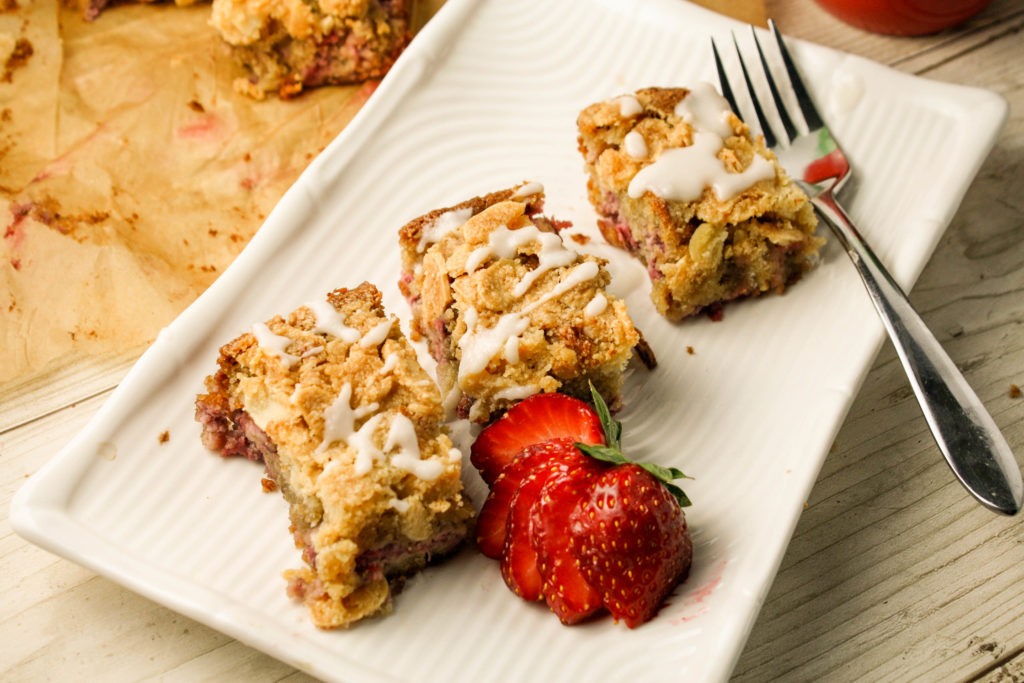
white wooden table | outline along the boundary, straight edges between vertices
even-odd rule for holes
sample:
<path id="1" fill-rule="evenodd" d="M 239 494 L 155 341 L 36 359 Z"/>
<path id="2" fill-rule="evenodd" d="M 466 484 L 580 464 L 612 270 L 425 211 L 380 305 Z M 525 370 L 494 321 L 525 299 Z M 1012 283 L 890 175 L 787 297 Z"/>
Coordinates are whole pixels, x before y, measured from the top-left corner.
<path id="1" fill-rule="evenodd" d="M 1024 679 L 1024 516 L 1004 518 L 982 509 L 955 483 L 931 438 L 893 351 L 887 345 L 876 361 L 826 461 L 767 600 L 734 673 L 735 680 L 953 680 L 1018 681 Z M 6 516 L 14 491 L 89 420 L 141 351 L 134 348 L 108 357 L 74 359 L 47 373 L 5 387 L 0 407 L 0 680 L 298 680 L 308 677 L 219 633 L 168 610 L 78 566 L 26 543 L 12 532 Z M 1024 398 L 1012 396 L 1011 386 L 1024 384 L 1024 2 L 998 0 L 961 29 L 917 39 L 875 36 L 841 24 L 807 0 L 767 0 L 767 10 L 788 34 L 852 52 L 924 77 L 992 89 L 1010 100 L 1011 119 L 910 297 L 988 407 L 1021 462 L 1024 458 Z"/>

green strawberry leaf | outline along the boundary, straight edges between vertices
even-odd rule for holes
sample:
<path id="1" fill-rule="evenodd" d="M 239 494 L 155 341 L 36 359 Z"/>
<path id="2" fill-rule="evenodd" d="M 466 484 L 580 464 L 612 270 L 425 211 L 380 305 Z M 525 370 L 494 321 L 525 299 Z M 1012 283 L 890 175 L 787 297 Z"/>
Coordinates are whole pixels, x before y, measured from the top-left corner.
<path id="1" fill-rule="evenodd" d="M 676 468 L 669 468 L 653 463 L 638 463 L 638 465 L 663 482 L 669 482 L 675 479 L 685 478 L 686 479 L 693 479 Z"/>
<path id="2" fill-rule="evenodd" d="M 600 445 L 590 445 L 577 442 L 575 446 L 585 454 L 598 460 L 614 464 L 625 464 L 629 463 L 620 450 Z"/>
<path id="3" fill-rule="evenodd" d="M 607 406 L 603 399 L 592 383 L 589 384 L 594 403 L 595 409 L 598 415 L 605 434 L 607 446 L 621 451 L 621 423 L 613 419 Z"/>
<path id="4" fill-rule="evenodd" d="M 822 128 L 819 133 L 817 143 L 817 151 L 819 156 L 824 156 L 835 150 L 837 146 L 828 129 L 826 128 Z"/>
<path id="5" fill-rule="evenodd" d="M 681 488 L 674 484 L 669 482 L 662 482 L 663 484 L 675 498 L 681 507 L 685 508 L 691 506 L 692 503 L 686 494 Z"/>
<path id="6" fill-rule="evenodd" d="M 591 382 L 590 388 L 595 408 L 605 433 L 606 445 L 589 445 L 578 442 L 574 445 L 585 454 L 598 460 L 614 464 L 627 464 L 632 462 L 623 455 L 621 448 L 621 439 L 622 423 L 612 418 L 609 409 L 601 396 Z M 692 504 L 685 492 L 678 486 L 671 482 L 676 479 L 693 479 L 677 468 L 667 467 L 652 463 L 635 463 L 660 481 L 675 498 L 681 507 L 687 507 Z"/>

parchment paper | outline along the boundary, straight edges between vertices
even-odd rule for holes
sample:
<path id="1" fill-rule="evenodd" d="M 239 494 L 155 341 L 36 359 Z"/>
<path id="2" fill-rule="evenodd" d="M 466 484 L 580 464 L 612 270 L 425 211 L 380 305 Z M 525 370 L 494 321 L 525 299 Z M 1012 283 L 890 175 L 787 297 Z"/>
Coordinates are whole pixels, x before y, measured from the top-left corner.
<path id="1" fill-rule="evenodd" d="M 218 35 L 207 24 L 209 5 L 129 4 L 107 8 L 94 22 L 85 22 L 78 8 L 58 6 L 55 0 L 0 0 L 0 242 L 0 384 L 38 372 L 69 354 L 97 354 L 143 347 L 220 274 L 250 239 L 272 207 L 313 158 L 339 133 L 373 92 L 376 83 L 317 89 L 288 102 L 271 98 L 258 102 L 234 92 L 231 82 L 241 74 Z M 423 25 L 444 0 L 423 0 L 414 7 L 414 27 Z M 760 0 L 720 0 L 728 5 L 761 6 Z"/>

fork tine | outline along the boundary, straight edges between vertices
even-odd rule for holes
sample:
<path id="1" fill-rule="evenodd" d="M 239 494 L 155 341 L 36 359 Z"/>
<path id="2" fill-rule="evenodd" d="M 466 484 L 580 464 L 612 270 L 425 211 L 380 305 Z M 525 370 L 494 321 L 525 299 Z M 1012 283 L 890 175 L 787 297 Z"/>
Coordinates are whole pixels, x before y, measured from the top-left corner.
<path id="1" fill-rule="evenodd" d="M 824 123 L 801 78 L 778 29 L 774 21 L 769 19 L 768 23 L 771 32 L 777 44 L 791 84 L 795 93 L 805 121 L 810 131 L 814 131 L 823 127 Z"/>
<path id="2" fill-rule="evenodd" d="M 766 59 L 755 30 L 752 25 L 750 28 L 764 73 L 777 111 L 787 136 L 787 142 L 792 142 L 797 136 L 797 131 L 782 99 L 775 81 Z"/>
<path id="3" fill-rule="evenodd" d="M 755 91 L 736 38 L 735 33 L 732 34 L 733 41 L 743 74 L 747 89 L 751 99 L 762 133 L 764 136 L 766 146 L 770 148 L 775 146 L 777 142 L 776 138 L 766 118 Z"/>
<path id="4" fill-rule="evenodd" d="M 714 38 L 711 39 L 714 58 L 720 86 L 723 95 L 730 105 L 732 109 L 738 116 L 739 112 L 738 106 L 731 88 L 719 53 Z"/>

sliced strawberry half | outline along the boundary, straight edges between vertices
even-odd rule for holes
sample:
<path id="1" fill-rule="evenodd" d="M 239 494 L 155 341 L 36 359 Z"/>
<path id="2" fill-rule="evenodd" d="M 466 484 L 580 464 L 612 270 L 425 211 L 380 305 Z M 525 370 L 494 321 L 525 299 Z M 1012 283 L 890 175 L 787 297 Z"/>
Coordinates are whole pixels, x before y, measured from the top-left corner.
<path id="1" fill-rule="evenodd" d="M 600 418 L 593 408 L 578 399 L 560 393 L 535 394 L 514 405 L 500 418 L 482 431 L 472 446 L 471 460 L 489 486 L 493 483 L 504 468 L 528 446 L 559 438 L 567 438 L 577 442 L 594 445 L 604 444 L 604 434 Z"/>
<path id="2" fill-rule="evenodd" d="M 527 448 L 523 454 L 523 460 L 541 457 L 522 480 L 511 499 L 506 526 L 506 535 L 501 555 L 501 572 L 506 583 L 515 594 L 527 601 L 535 601 L 541 599 L 543 581 L 538 570 L 538 557 L 532 541 L 532 512 L 539 500 L 545 484 L 552 477 L 567 472 L 572 465 L 580 462 L 584 456 L 576 449 L 571 439 L 556 439 Z"/>
<path id="3" fill-rule="evenodd" d="M 558 454 L 539 445 L 524 449 L 519 458 L 503 470 L 493 483 L 489 494 L 478 516 L 476 526 L 477 543 L 480 550 L 484 555 L 493 559 L 500 559 L 504 548 L 509 514 L 512 500 L 524 479 L 534 470 L 540 468 Z"/>
<path id="4" fill-rule="evenodd" d="M 542 594 L 549 607 L 565 625 L 577 623 L 598 612 L 603 607 L 600 593 L 588 583 L 582 573 L 578 560 L 572 551 L 572 535 L 570 529 L 570 518 L 581 500 L 589 499 L 591 489 L 605 468 L 593 459 L 581 456 L 582 461 L 565 472 L 550 477 L 541 492 L 540 498 L 532 510 L 531 519 L 532 540 L 538 559 L 538 570 L 542 579 Z"/>

